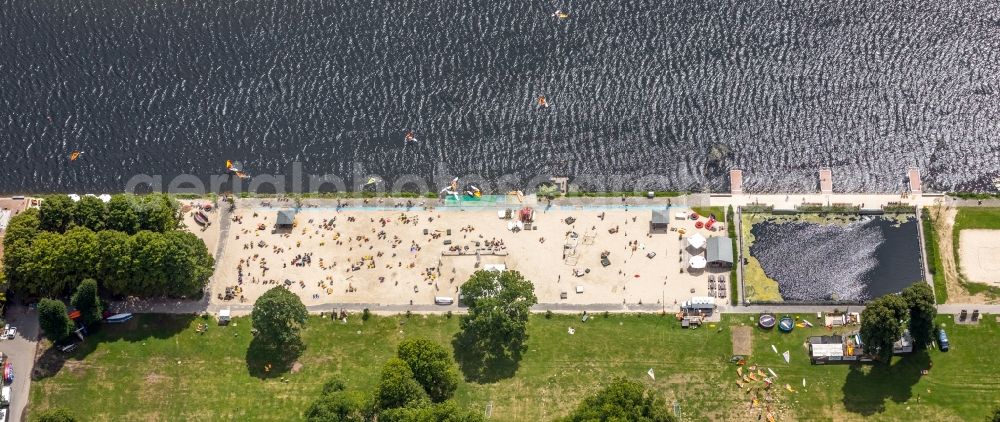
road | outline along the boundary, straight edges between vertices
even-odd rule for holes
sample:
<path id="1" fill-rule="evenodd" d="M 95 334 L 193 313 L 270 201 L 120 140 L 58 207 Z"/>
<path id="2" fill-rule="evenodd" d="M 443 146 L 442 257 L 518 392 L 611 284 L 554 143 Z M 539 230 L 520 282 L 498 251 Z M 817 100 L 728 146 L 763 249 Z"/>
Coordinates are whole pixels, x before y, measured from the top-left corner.
<path id="1" fill-rule="evenodd" d="M 0 352 L 4 353 L 13 364 L 15 378 L 12 385 L 11 400 L 9 411 L 8 420 L 13 421 L 21 421 L 23 417 L 28 400 L 30 390 L 31 374 L 33 368 L 38 335 L 37 315 L 34 311 L 22 306 L 10 306 L 7 311 L 7 323 L 18 328 L 18 335 L 12 340 L 0 340 Z"/>

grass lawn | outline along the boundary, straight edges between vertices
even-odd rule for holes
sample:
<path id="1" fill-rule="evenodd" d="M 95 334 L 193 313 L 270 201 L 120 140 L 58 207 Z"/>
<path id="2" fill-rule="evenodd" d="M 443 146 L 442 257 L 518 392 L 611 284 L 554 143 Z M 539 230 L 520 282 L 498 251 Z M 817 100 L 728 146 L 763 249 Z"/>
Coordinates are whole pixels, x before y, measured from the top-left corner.
<path id="1" fill-rule="evenodd" d="M 441 316 L 375 317 L 365 323 L 354 317 L 344 324 L 313 316 L 303 336 L 308 348 L 300 359 L 300 371 L 264 380 L 251 375 L 246 368 L 246 351 L 250 339 L 248 319 L 237 318 L 231 327 L 211 326 L 205 335 L 194 331 L 201 319 L 188 316 L 141 315 L 127 325 L 105 327 L 65 360 L 58 353 L 44 352 L 39 365 L 45 370 L 32 385 L 31 412 L 59 405 L 92 420 L 297 420 L 327 378 L 339 375 L 351 389 L 372 390 L 379 369 L 401 339 L 419 335 L 448 345 L 459 321 Z M 744 394 L 735 386 L 735 366 L 728 361 L 731 354 L 730 325 L 752 323 L 752 315 L 726 315 L 719 326 L 683 331 L 671 317 L 648 315 L 597 316 L 583 325 L 577 316 L 531 317 L 528 349 L 514 376 L 491 384 L 461 383 L 455 398 L 463 405 L 481 409 L 493 402 L 493 421 L 549 420 L 563 415 L 601 384 L 616 376 L 639 380 L 664 394 L 669 405 L 677 402 L 685 420 L 736 420 L 750 418 Z M 764 365 L 779 373 L 778 384 L 790 384 L 797 392 L 772 387 L 780 420 L 857 420 L 864 417 L 879 420 L 979 420 L 985 417 L 1000 392 L 1000 370 L 990 358 L 1000 344 L 998 325 L 990 316 L 979 327 L 947 327 L 954 348 L 945 354 L 935 350 L 895 361 L 887 370 L 842 365 L 810 366 L 802 343 L 810 333 L 827 333 L 826 328 L 798 329 L 790 335 L 754 329 L 752 363 Z M 793 354 L 789 365 L 771 350 L 770 345 Z M 918 374 L 931 360 L 935 363 L 929 376 Z M 645 374 L 652 367 L 656 373 L 655 382 Z M 570 325 L 578 330 L 574 336 L 565 332 Z"/>
<path id="2" fill-rule="evenodd" d="M 991 297 L 995 297 L 1000 296 L 1000 288 L 981 283 L 967 281 L 961 273 L 961 269 L 959 253 L 960 243 L 960 231 L 964 229 L 979 229 L 1000 230 L 1000 208 L 972 207 L 962 207 L 958 209 L 952 234 L 953 244 L 954 246 L 952 252 L 956 263 L 956 267 L 959 271 L 959 275 L 963 281 L 962 285 L 972 294 L 984 293 Z M 938 253 L 947 253 L 947 251 L 942 251 Z"/>

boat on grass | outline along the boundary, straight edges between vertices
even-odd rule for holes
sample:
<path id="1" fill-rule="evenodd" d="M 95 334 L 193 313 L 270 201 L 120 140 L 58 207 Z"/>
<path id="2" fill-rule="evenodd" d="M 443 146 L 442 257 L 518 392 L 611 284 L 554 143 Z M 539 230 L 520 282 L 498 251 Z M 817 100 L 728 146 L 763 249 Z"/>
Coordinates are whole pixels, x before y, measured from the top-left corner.
<path id="1" fill-rule="evenodd" d="M 763 314 L 759 316 L 758 323 L 761 328 L 766 329 L 772 329 L 776 323 L 776 319 L 774 315 L 770 314 Z"/>
<path id="2" fill-rule="evenodd" d="M 778 327 L 780 331 L 785 332 L 791 332 L 795 326 L 794 321 L 791 317 L 786 315 L 786 316 L 781 317 L 778 323 Z"/>

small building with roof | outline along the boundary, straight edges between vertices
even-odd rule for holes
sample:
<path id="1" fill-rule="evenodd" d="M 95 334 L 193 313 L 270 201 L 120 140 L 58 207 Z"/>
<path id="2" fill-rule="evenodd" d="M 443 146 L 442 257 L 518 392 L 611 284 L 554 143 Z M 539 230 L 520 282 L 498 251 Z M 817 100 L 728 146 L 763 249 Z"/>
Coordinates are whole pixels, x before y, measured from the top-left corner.
<path id="1" fill-rule="evenodd" d="M 730 267 L 734 264 L 733 247 L 732 238 L 721 236 L 707 238 L 707 250 L 706 259 L 709 265 L 719 267 Z"/>
<path id="2" fill-rule="evenodd" d="M 296 212 L 293 210 L 289 210 L 287 209 L 278 211 L 276 222 L 276 228 L 289 230 L 294 227 L 294 223 Z"/>
<path id="3" fill-rule="evenodd" d="M 650 232 L 665 232 L 669 230 L 669 211 L 665 209 L 661 210 L 652 210 L 651 213 L 650 228 Z"/>

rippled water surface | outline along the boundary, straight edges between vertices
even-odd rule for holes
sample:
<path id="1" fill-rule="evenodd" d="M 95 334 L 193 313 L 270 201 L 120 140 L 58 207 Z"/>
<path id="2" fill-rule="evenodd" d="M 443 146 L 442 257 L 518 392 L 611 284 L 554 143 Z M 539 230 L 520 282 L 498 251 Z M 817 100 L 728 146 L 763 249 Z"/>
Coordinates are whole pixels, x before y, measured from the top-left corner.
<path id="1" fill-rule="evenodd" d="M 305 173 L 349 175 L 353 164 L 388 178 L 402 174 L 565 174 L 663 175 L 656 185 L 678 189 L 725 188 L 728 167 L 744 168 L 747 190 L 813 190 L 817 166 L 833 166 L 837 190 L 897 191 L 903 187 L 904 168 L 916 164 L 936 189 L 985 188 L 1000 171 L 998 120 L 1000 89 L 1000 3 L 982 0 L 830 1 L 452 1 L 262 0 L 256 1 L 0 0 L 0 160 L 3 164 L 0 191 L 119 191 L 134 173 L 207 175 L 219 172 L 225 159 L 239 160 L 253 173 L 287 172 L 291 161 L 302 162 Z M 408 146 L 402 141 L 408 129 L 420 140 Z M 74 163 L 65 158 L 75 149 L 86 153 Z M 553 105 L 546 110 L 535 105 L 541 94 Z M 565 21 L 552 16 L 557 7 L 570 13 Z"/>
<path id="2" fill-rule="evenodd" d="M 861 302 L 890 293 L 896 293 L 922 279 L 916 219 L 900 223 L 880 218 L 866 218 L 852 223 L 822 224 L 799 222 L 774 223 L 767 221 L 754 224 L 751 231 L 756 239 L 750 248 L 751 255 L 758 259 L 766 274 L 778 282 L 780 294 L 785 301 L 838 301 Z"/>

